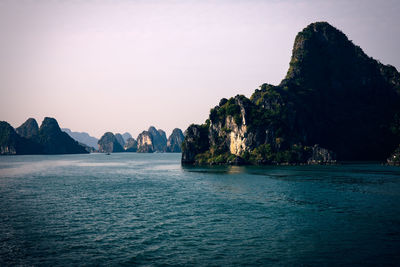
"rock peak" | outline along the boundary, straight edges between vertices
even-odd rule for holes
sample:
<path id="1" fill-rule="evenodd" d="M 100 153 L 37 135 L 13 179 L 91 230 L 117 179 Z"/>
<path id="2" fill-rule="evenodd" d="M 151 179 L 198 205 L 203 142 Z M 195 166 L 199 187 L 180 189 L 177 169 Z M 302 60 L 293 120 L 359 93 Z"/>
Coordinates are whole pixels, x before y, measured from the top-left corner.
<path id="1" fill-rule="evenodd" d="M 40 129 L 41 131 L 43 128 L 47 128 L 49 127 L 57 129 L 57 128 L 61 130 L 58 123 L 56 119 L 49 117 L 45 117 L 41 124 Z"/>
<path id="2" fill-rule="evenodd" d="M 39 131 L 39 128 L 37 123 L 35 119 L 34 118 L 30 118 L 26 120 L 20 127 L 16 128 L 16 132 L 21 136 L 26 138 L 30 138 L 37 135 Z"/>
<path id="3" fill-rule="evenodd" d="M 252 95 L 250 100 L 243 96 L 222 99 L 217 107 L 211 108 L 209 119 L 202 125 L 192 125 L 187 129 L 185 139 L 182 146 L 182 163 L 199 164 L 222 164 L 236 161 L 237 157 L 241 157 L 246 163 L 257 164 L 305 162 L 323 162 L 328 163 L 334 160 L 329 155 L 336 155 L 338 160 L 383 160 L 400 143 L 400 75 L 394 67 L 384 65 L 365 54 L 361 48 L 352 43 L 345 34 L 326 22 L 315 22 L 304 28 L 295 38 L 289 70 L 284 80 L 277 86 L 264 84 Z"/>

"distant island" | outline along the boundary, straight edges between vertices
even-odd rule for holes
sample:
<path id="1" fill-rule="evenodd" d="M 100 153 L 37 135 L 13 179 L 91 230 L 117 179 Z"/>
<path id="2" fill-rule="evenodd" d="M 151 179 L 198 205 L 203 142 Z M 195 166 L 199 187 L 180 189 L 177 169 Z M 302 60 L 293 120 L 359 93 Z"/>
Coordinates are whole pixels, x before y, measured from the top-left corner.
<path id="1" fill-rule="evenodd" d="M 164 131 L 160 129 L 157 130 L 153 125 L 147 131 L 143 131 L 138 135 L 137 139 L 130 137 L 125 141 L 119 133 L 115 134 L 108 132 L 103 135 L 98 142 L 99 146 L 99 152 L 107 153 L 124 152 L 152 153 L 155 152 L 170 152 L 181 153 L 181 145 L 184 139 L 184 136 L 181 129 L 175 128 L 171 134 L 167 139 Z"/>
<path id="2" fill-rule="evenodd" d="M 92 148 L 96 150 L 98 146 L 98 139 L 92 136 L 85 132 L 74 132 L 67 128 L 62 128 L 61 130 L 65 132 L 75 140 Z"/>
<path id="3" fill-rule="evenodd" d="M 182 164 L 204 165 L 223 164 L 333 164 L 336 160 L 345 161 L 353 160 L 362 161 L 385 161 L 394 165 L 399 164 L 400 148 L 396 150 L 400 143 L 400 74 L 393 66 L 384 65 L 365 54 L 361 48 L 353 44 L 343 33 L 326 22 L 317 22 L 309 25 L 296 36 L 289 68 L 286 76 L 279 85 L 262 84 L 250 98 L 240 95 L 227 99 L 221 99 L 218 105 L 211 109 L 209 117 L 203 125 L 192 124 L 187 128 L 182 148 Z"/>
<path id="4" fill-rule="evenodd" d="M 18 128 L 14 129 L 11 125 L 4 121 L 0 121 L 0 155 L 44 154 L 72 154 L 89 153 L 86 146 L 73 139 L 66 133 L 61 130 L 57 121 L 53 118 L 46 117 L 39 128 L 35 119 L 30 118 Z"/>
<path id="5" fill-rule="evenodd" d="M 60 129 L 57 121 L 53 118 L 46 117 L 39 128 L 38 124 L 35 119 L 30 118 L 15 130 L 9 123 L 0 120 L 0 155 L 48 154 L 74 154 L 99 152 L 104 153 L 127 152 L 139 152 L 143 153 L 164 152 L 175 152 L 180 153 L 184 135 L 180 129 L 175 128 L 167 140 L 165 132 L 161 129 L 157 130 L 152 125 L 147 131 L 143 131 L 136 140 L 127 132 L 123 134 L 118 133 L 114 134 L 110 132 L 105 133 L 100 140 L 84 132 L 73 132 L 67 128 Z"/>

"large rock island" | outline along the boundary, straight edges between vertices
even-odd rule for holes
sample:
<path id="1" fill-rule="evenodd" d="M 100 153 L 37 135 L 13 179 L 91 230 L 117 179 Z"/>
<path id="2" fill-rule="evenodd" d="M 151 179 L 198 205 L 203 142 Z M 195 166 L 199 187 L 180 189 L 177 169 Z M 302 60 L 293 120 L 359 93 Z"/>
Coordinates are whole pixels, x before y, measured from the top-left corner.
<path id="1" fill-rule="evenodd" d="M 100 139 L 98 142 L 98 151 L 104 153 L 120 152 L 124 152 L 124 148 L 123 148 L 114 134 L 110 132 L 106 132 Z"/>
<path id="2" fill-rule="evenodd" d="M 154 126 L 150 126 L 148 130 L 143 132 L 138 135 L 137 140 L 137 152 L 145 153 L 160 152 L 166 152 L 167 146 L 167 140 L 166 135 L 164 131 L 160 129 L 157 130 Z"/>
<path id="3" fill-rule="evenodd" d="M 172 132 L 167 141 L 167 143 L 166 152 L 179 153 L 181 152 L 181 145 L 184 139 L 184 136 L 182 130 L 178 128 L 175 128 Z"/>
<path id="4" fill-rule="evenodd" d="M 267 84 L 261 85 L 250 98 L 240 95 L 227 99 L 222 99 L 217 106 L 211 109 L 209 117 L 203 125 L 192 125 L 187 129 L 183 145 L 182 164 L 271 164 L 294 163 L 333 163 L 337 160 L 384 160 L 393 152 L 400 142 L 400 75 L 393 66 L 382 64 L 366 55 L 361 48 L 355 45 L 340 31 L 325 22 L 318 22 L 308 26 L 296 36 L 289 69 L 285 78 L 278 86 Z"/>

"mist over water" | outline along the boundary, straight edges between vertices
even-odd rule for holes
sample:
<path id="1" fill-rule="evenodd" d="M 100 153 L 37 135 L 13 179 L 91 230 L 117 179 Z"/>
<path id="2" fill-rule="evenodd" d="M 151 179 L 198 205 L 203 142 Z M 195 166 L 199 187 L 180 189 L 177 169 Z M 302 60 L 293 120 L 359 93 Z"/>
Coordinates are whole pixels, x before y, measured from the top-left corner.
<path id="1" fill-rule="evenodd" d="M 120 153 L 107 156 L 103 154 L 44 156 L 18 156 L 0 157 L 0 265 L 199 265 L 203 266 L 246 265 L 332 265 L 336 264 L 357 265 L 394 265 L 400 262 L 400 168 L 369 164 L 355 164 L 332 166 L 202 167 L 181 167 L 179 154 L 150 154 Z"/>

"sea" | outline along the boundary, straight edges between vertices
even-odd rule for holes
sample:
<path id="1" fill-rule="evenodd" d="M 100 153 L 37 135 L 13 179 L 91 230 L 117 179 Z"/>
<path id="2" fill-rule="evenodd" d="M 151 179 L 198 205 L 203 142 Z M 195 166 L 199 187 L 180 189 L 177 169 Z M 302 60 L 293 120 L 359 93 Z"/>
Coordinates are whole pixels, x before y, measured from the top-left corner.
<path id="1" fill-rule="evenodd" d="M 180 164 L 180 154 L 161 154 L 115 153 L 116 154 L 0 156 L 0 266 L 370 266 L 400 266 L 400 168 L 381 165 L 377 163 L 347 163 L 331 166 L 237 166 L 185 167 Z"/>

